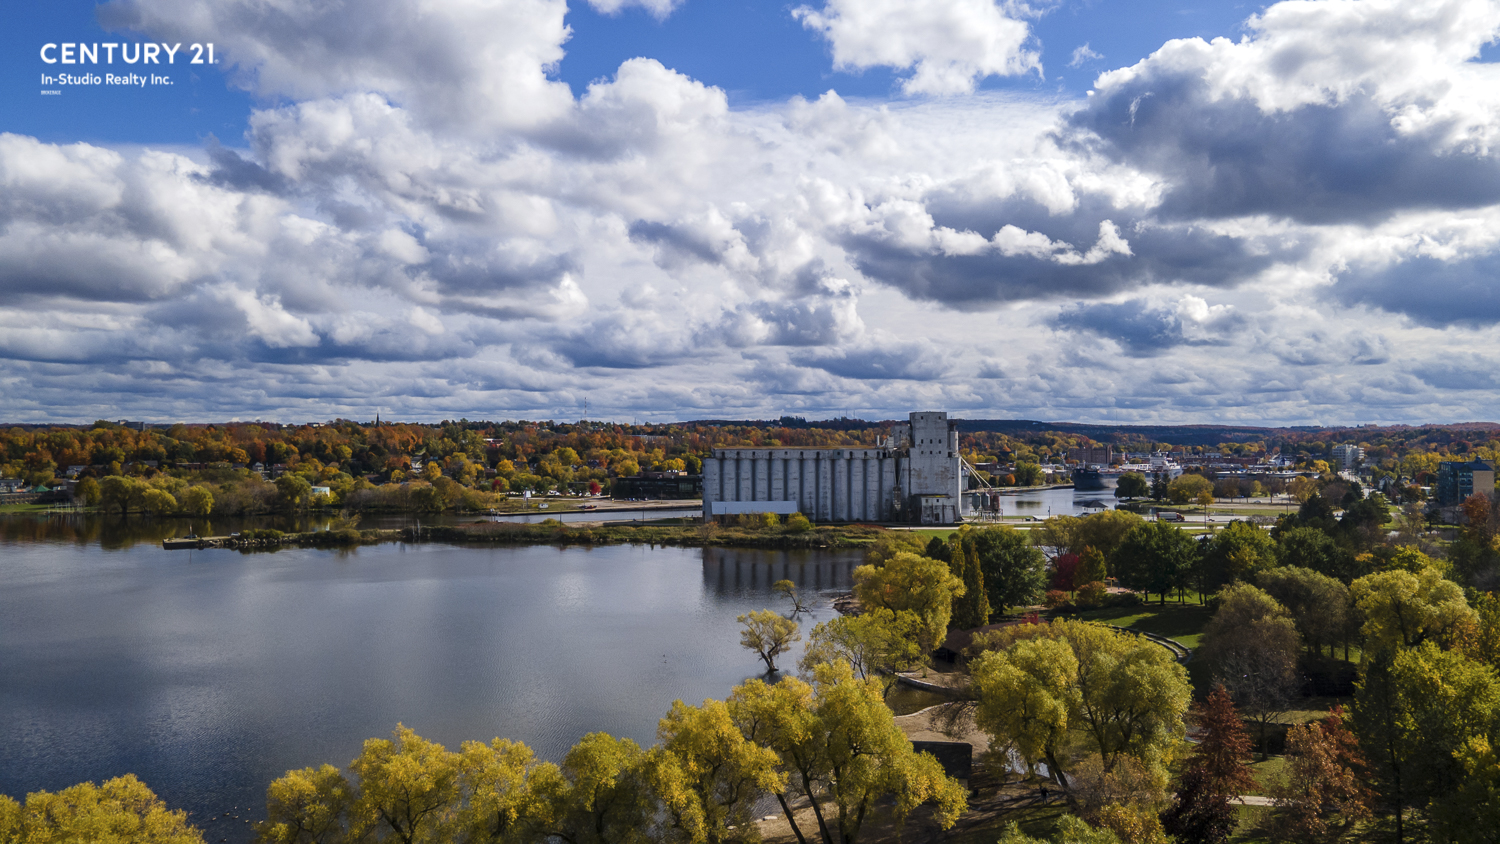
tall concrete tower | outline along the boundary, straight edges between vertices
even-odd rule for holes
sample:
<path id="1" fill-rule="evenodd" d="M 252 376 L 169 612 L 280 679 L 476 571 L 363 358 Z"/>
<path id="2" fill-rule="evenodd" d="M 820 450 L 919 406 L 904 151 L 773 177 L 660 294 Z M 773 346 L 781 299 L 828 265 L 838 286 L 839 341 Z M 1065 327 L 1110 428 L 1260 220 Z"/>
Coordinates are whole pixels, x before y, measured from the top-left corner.
<path id="1" fill-rule="evenodd" d="M 956 421 L 950 421 L 946 412 L 914 412 L 909 415 L 910 441 L 905 469 L 904 486 L 912 521 L 924 524 L 950 524 L 958 522 L 961 515 L 962 474 Z"/>

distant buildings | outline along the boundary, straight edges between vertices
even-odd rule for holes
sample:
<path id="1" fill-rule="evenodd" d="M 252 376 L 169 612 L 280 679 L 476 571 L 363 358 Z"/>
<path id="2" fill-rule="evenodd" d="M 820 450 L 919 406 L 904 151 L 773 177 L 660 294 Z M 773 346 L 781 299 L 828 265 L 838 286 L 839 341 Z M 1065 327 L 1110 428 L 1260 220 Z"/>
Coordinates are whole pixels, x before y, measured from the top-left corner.
<path id="1" fill-rule="evenodd" d="M 1340 471 L 1351 472 L 1357 471 L 1363 463 L 1365 456 L 1365 450 L 1357 445 L 1349 444 L 1341 444 L 1333 447 L 1332 456 Z"/>
<path id="2" fill-rule="evenodd" d="M 1456 507 L 1475 492 L 1493 494 L 1495 486 L 1495 470 L 1490 464 L 1478 459 L 1469 462 L 1449 461 L 1440 462 L 1438 467 L 1435 502 L 1439 508 L 1447 508 Z"/>
<path id="3" fill-rule="evenodd" d="M 1114 454 L 1112 446 L 1108 444 L 1100 445 L 1082 446 L 1069 448 L 1067 452 L 1067 460 L 1083 464 L 1095 464 L 1105 466 L 1113 464 Z"/>
<path id="4" fill-rule="evenodd" d="M 964 478 L 958 447 L 957 423 L 948 419 L 946 412 L 918 412 L 880 447 L 838 448 L 717 449 L 704 463 L 703 484 L 704 515 L 707 520 L 716 516 L 767 512 L 785 515 L 800 511 L 816 522 L 901 521 L 924 524 L 952 524 L 960 521 Z"/>

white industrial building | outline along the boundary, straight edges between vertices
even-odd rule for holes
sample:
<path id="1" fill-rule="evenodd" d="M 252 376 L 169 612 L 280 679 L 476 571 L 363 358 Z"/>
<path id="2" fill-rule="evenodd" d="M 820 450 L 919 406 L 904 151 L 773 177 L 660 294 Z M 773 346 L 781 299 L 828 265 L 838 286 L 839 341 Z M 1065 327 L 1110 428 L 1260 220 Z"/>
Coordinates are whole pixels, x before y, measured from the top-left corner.
<path id="1" fill-rule="evenodd" d="M 815 522 L 905 522 L 925 524 L 952 524 L 961 520 L 964 473 L 959 453 L 957 423 L 948 419 L 946 412 L 915 412 L 880 447 L 834 448 L 716 449 L 703 466 L 704 517 L 767 512 L 785 515 L 799 511 Z"/>

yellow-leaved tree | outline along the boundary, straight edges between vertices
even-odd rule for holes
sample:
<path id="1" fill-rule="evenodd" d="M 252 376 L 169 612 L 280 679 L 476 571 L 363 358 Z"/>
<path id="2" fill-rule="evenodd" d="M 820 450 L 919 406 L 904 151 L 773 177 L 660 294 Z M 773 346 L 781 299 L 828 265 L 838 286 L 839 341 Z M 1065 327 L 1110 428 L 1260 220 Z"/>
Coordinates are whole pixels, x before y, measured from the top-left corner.
<path id="1" fill-rule="evenodd" d="M 99 784 L 82 783 L 54 793 L 39 791 L 28 794 L 23 804 L 0 794 L 0 842 L 22 844 L 72 844 L 76 842 L 145 842 L 152 844 L 204 844 L 201 831 L 189 825 L 185 811 L 171 810 L 143 783 L 133 775 L 124 775 Z"/>

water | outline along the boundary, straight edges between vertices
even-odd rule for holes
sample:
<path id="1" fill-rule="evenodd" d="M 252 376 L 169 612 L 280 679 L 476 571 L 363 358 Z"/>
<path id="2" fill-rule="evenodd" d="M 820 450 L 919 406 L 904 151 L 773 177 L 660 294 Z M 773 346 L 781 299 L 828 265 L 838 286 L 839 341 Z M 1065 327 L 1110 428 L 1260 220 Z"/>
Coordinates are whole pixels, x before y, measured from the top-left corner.
<path id="1" fill-rule="evenodd" d="M 582 735 L 598 729 L 653 744 L 656 723 L 677 697 L 692 703 L 726 695 L 734 685 L 759 673 L 759 658 L 739 646 L 736 614 L 769 606 L 782 607 L 768 587 L 777 579 L 790 578 L 819 599 L 814 621 L 834 616 L 826 601 L 847 588 L 858 554 L 612 546 L 596 548 L 478 548 L 393 544 L 346 550 L 297 549 L 250 554 L 227 550 L 168 552 L 144 542 L 108 546 L 64 528 L 48 532 L 33 525 L 0 530 L 0 793 L 14 795 L 135 772 L 172 807 L 187 809 L 211 840 L 247 841 L 248 826 L 208 818 L 238 807 L 240 817 L 262 817 L 266 784 L 286 770 L 320 763 L 348 764 L 366 738 L 388 735 L 398 721 L 455 750 L 463 739 L 515 738 L 555 761 Z"/>

